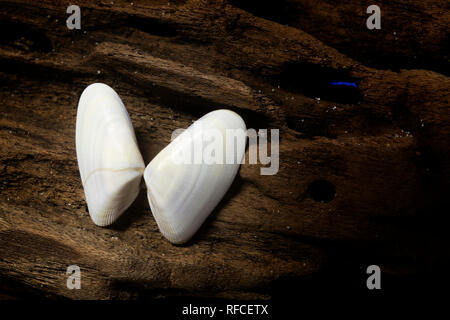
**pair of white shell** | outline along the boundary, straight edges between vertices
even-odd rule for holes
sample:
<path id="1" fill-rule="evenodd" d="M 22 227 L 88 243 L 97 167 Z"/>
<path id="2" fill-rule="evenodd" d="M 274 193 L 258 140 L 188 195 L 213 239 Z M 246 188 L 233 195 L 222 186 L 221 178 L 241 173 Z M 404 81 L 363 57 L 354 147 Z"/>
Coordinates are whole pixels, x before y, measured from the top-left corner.
<path id="1" fill-rule="evenodd" d="M 151 210 L 162 234 L 172 243 L 183 243 L 190 239 L 223 197 L 233 181 L 245 152 L 245 136 L 236 137 L 244 140 L 237 141 L 235 149 L 226 148 L 228 142 L 222 141 L 224 158 L 231 155 L 236 160 L 233 164 L 220 163 L 180 163 L 173 161 L 174 155 L 183 154 L 187 149 L 192 150 L 193 145 L 203 144 L 202 134 L 194 134 L 192 139 L 185 139 L 186 135 L 192 134 L 195 128 L 193 124 L 158 154 L 146 168 L 140 153 L 132 125 L 125 107 L 117 93 L 106 84 L 96 83 L 89 86 L 83 91 L 78 105 L 76 129 L 76 145 L 78 164 L 90 215 L 95 224 L 101 226 L 111 225 L 132 203 L 139 193 L 141 179 L 143 174 L 147 189 L 147 194 Z M 226 129 L 246 130 L 245 124 L 240 116 L 230 110 L 216 110 L 205 115 L 194 123 L 201 130 L 215 129 L 222 133 L 223 139 L 227 140 Z"/>

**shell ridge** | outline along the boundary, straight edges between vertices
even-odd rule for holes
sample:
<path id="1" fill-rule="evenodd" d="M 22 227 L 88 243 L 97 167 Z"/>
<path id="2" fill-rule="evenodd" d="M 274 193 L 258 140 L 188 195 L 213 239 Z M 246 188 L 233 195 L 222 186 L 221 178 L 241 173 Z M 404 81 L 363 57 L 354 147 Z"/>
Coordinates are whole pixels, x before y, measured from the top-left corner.
<path id="1" fill-rule="evenodd" d="M 143 167 L 131 167 L 129 168 L 123 168 L 119 169 L 109 168 L 99 168 L 95 169 L 88 174 L 84 181 L 83 183 L 82 181 L 83 186 L 86 185 L 87 182 L 90 177 L 96 173 L 102 171 L 117 172 L 121 172 L 129 170 L 132 171 L 136 171 L 142 174 L 143 173 L 145 168 Z"/>

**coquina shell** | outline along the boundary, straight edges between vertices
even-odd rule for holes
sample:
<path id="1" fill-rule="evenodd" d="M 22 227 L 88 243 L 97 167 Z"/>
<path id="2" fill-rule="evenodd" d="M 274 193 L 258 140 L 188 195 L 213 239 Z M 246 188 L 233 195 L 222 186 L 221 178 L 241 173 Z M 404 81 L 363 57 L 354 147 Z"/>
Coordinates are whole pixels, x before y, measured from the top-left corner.
<path id="1" fill-rule="evenodd" d="M 127 111 L 118 94 L 109 86 L 101 83 L 96 83 L 89 86 L 83 91 L 78 104 L 76 127 L 76 148 L 78 163 L 86 200 L 91 218 L 96 225 L 106 226 L 112 223 L 129 207 L 138 195 L 140 188 L 140 183 L 145 166 L 143 159 L 139 151 L 134 131 Z"/>
<path id="2" fill-rule="evenodd" d="M 234 179 L 244 156 L 246 140 L 246 127 L 242 118 L 234 112 L 227 110 L 217 110 L 207 114 L 198 120 L 175 139 L 155 157 L 145 169 L 144 178 L 147 188 L 147 194 L 152 212 L 162 234 L 172 243 L 183 243 L 190 239 L 223 197 Z M 211 129 L 221 133 L 223 145 L 222 151 L 224 163 L 181 163 L 180 154 L 189 154 L 188 149 L 193 151 L 198 143 L 204 148 L 206 144 L 201 135 Z M 227 148 L 228 139 L 226 133 L 227 129 L 242 131 L 243 135 L 236 137 L 235 148 Z M 225 160 L 227 156 L 233 157 L 237 160 L 230 164 Z"/>

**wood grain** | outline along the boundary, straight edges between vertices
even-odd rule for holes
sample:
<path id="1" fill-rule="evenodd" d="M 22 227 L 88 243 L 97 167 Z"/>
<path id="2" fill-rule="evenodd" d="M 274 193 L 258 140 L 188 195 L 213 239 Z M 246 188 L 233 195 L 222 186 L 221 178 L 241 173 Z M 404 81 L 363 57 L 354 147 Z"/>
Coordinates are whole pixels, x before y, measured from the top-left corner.
<path id="1" fill-rule="evenodd" d="M 132 1 L 84 1 L 82 5 L 82 29 L 70 31 L 65 25 L 67 1 L 1 1 L 0 82 L 0 274 L 6 298 L 14 285 L 48 296 L 81 299 L 119 299 L 179 295 L 237 298 L 269 298 L 285 289 L 291 280 L 301 284 L 312 275 L 332 274 L 364 287 L 366 279 L 357 272 L 371 264 L 377 264 L 394 280 L 438 273 L 448 255 L 448 235 L 442 222 L 448 210 L 450 130 L 448 56 L 448 4 L 429 1 L 402 1 L 396 4 L 380 1 L 387 9 L 380 32 L 365 29 L 365 1 L 348 1 L 335 7 L 328 1 L 293 1 L 263 3 L 257 11 L 250 1 Z M 225 107 L 240 113 L 249 128 L 280 128 L 280 171 L 274 176 L 259 175 L 260 165 L 243 164 L 231 189 L 195 237 L 186 246 L 173 246 L 160 235 L 143 191 L 129 210 L 110 228 L 95 227 L 88 214 L 77 166 L 75 147 L 75 124 L 77 103 L 82 90 L 92 82 L 105 82 L 117 91 L 128 109 L 146 164 L 169 142 L 173 130 L 186 127 L 206 112 Z M 82 268 L 82 290 L 66 289 L 66 268 L 75 264 Z M 355 81 L 359 89 L 342 92 L 330 86 L 330 81 Z M 407 25 L 415 16 L 428 23 Z M 391 35 L 394 30 L 400 40 L 395 42 Z M 414 48 L 420 48 L 416 61 Z"/>

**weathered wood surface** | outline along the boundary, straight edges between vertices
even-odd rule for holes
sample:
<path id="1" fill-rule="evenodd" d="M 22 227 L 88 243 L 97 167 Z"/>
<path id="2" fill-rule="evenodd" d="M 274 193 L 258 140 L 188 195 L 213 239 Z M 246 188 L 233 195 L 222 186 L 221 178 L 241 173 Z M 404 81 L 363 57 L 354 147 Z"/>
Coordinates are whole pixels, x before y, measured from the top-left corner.
<path id="1" fill-rule="evenodd" d="M 336 7 L 329 1 L 283 1 L 251 6 L 252 1 L 85 1 L 81 4 L 82 30 L 69 31 L 65 26 L 66 8 L 73 2 L 44 0 L 32 3 L 25 1 L 1 1 L 0 84 L 0 275 L 5 296 L 17 294 L 15 286 L 47 295 L 74 298 L 120 298 L 179 295 L 237 298 L 267 298 L 283 288 L 285 281 L 346 270 L 351 280 L 365 284 L 365 278 L 352 272 L 378 263 L 385 274 L 395 278 L 435 274 L 448 256 L 448 234 L 441 222 L 448 213 L 450 117 L 449 111 L 448 44 L 449 11 L 447 2 L 421 1 L 382 2 L 382 30 L 370 31 L 365 26 L 366 1 L 346 1 Z M 227 107 L 240 113 L 250 128 L 280 128 L 280 171 L 274 176 L 259 176 L 259 165 L 244 164 L 230 191 L 196 236 L 185 246 L 173 246 L 159 234 L 143 190 L 134 205 L 110 228 L 95 227 L 87 213 L 75 154 L 75 123 L 78 98 L 85 87 L 92 82 L 105 82 L 114 88 L 122 98 L 130 114 L 146 164 L 169 142 L 172 130 L 185 127 L 206 112 Z M 82 290 L 66 289 L 66 267 L 76 264 L 82 268 Z M 328 86 L 330 80 L 356 80 L 359 89 L 340 96 Z"/>

